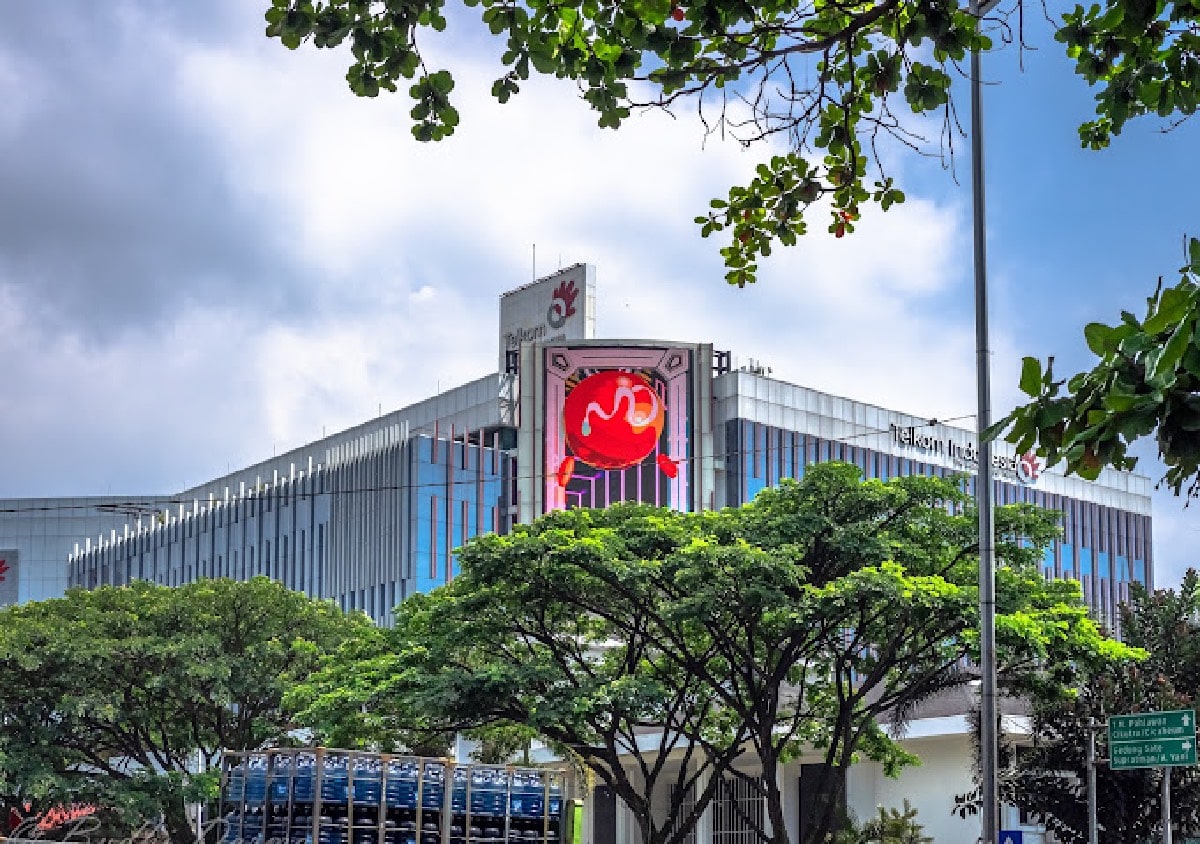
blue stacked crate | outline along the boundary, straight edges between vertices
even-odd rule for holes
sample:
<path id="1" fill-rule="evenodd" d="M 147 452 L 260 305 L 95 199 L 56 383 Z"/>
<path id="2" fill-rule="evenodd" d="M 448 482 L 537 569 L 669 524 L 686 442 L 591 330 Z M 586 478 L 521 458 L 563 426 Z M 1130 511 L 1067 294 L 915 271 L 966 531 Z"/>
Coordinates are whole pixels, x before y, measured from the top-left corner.
<path id="1" fill-rule="evenodd" d="M 320 813 L 317 819 L 317 844 L 347 844 L 347 834 L 349 823 L 349 758 L 343 754 L 330 754 L 325 756 L 318 770 L 320 785 Z"/>
<path id="2" fill-rule="evenodd" d="M 446 765 L 438 762 L 424 762 L 420 767 L 420 788 L 419 811 L 420 844 L 441 844 L 441 819 L 443 806 L 445 805 Z"/>
<path id="3" fill-rule="evenodd" d="M 480 765 L 457 766 L 436 760 L 339 751 L 276 750 L 226 756 L 221 812 L 227 823 L 222 844 L 485 844 L 559 844 L 564 797 L 562 773 L 538 769 Z"/>

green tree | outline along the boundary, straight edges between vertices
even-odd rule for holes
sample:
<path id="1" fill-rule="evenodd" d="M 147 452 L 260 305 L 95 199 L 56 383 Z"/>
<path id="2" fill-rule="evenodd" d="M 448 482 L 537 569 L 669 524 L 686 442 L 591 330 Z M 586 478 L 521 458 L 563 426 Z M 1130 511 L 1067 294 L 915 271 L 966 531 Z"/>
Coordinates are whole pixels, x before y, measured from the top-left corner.
<path id="1" fill-rule="evenodd" d="M 397 720 L 459 727 L 495 723 L 523 724 L 576 755 L 632 809 L 647 844 L 673 843 L 685 835 L 722 777 L 740 777 L 742 756 L 763 776 L 745 779 L 763 795 L 771 831 L 760 834 L 782 844 L 788 840 L 778 777 L 781 764 L 803 753 L 821 752 L 826 762 L 821 790 L 834 798 L 806 832 L 805 843 L 821 841 L 835 826 L 841 771 L 859 757 L 878 760 L 890 774 L 915 761 L 888 733 L 928 697 L 972 681 L 966 662 L 977 653 L 976 518 L 958 480 L 920 477 L 862 482 L 856 466 L 825 464 L 808 468 L 803 480 L 764 492 L 749 506 L 717 513 L 685 514 L 636 505 L 552 513 L 503 537 L 480 537 L 458 551 L 462 573 L 450 586 L 402 605 L 393 637 L 394 664 L 378 694 L 348 703 L 341 712 L 384 705 Z M 1102 639 L 1080 602 L 1077 583 L 1047 583 L 1030 564 L 1054 532 L 1054 517 L 1023 505 L 999 509 L 998 633 L 1005 678 L 1014 688 L 1058 688 L 1079 665 L 1121 645 Z M 667 817 L 650 812 L 653 795 L 680 794 L 701 782 L 700 773 L 709 775 L 693 806 L 672 799 Z M 331 694 L 356 667 L 343 662 L 322 686 Z M 678 767 L 666 758 L 672 751 L 684 759 Z"/>
<path id="2" fill-rule="evenodd" d="M 1082 679 L 1076 695 L 1032 698 L 1033 745 L 1019 750 L 1013 772 L 1001 781 L 1005 799 L 1041 817 L 1059 840 L 1071 844 L 1087 842 L 1086 787 L 1086 741 L 1090 723 L 1103 727 L 1109 716 L 1134 712 L 1194 708 L 1200 689 L 1200 580 L 1193 569 L 1185 575 L 1180 590 L 1160 590 L 1150 593 L 1135 587 L 1130 604 L 1121 608 L 1122 631 L 1128 643 L 1142 650 L 1141 659 L 1119 657 L 1093 667 Z M 1113 770 L 1103 763 L 1097 767 L 1098 821 L 1100 841 L 1107 844 L 1156 839 L 1159 828 L 1161 769 Z M 1172 813 L 1176 828 L 1194 834 L 1200 830 L 1200 776 L 1193 767 L 1172 770 Z M 1098 758 L 1106 758 L 1104 731 L 1098 732 Z"/>
<path id="3" fill-rule="evenodd" d="M 602 127 L 618 127 L 636 107 L 696 107 L 707 131 L 725 133 L 750 146 L 773 138 L 785 141 L 789 152 L 763 160 L 750 184 L 734 187 L 697 220 L 704 235 L 725 231 L 730 237 L 722 251 L 730 284 L 754 282 L 759 257 L 769 255 L 773 244 L 793 245 L 807 229 L 807 211 L 816 203 L 829 214 L 827 229 L 838 237 L 853 229 L 865 203 L 877 203 L 885 210 L 904 199 L 876 152 L 887 139 L 926 152 L 931 145 L 917 127 L 922 114 L 941 116 L 940 151 L 947 154 L 958 129 L 951 82 L 969 50 L 993 44 L 959 0 L 860 0 L 856 2 L 751 0 L 465 0 L 507 47 L 491 93 L 505 103 L 533 72 L 576 81 Z M 1079 73 L 1097 92 L 1096 118 L 1079 128 L 1083 146 L 1100 149 L 1133 117 L 1150 112 L 1170 119 L 1194 113 L 1200 89 L 1200 8 L 1191 0 L 1109 0 L 1066 10 L 1052 25 Z M 449 70 L 428 67 L 419 42 L 448 27 L 445 0 L 270 0 L 266 33 L 293 49 L 306 42 L 323 49 L 348 42 L 352 58 L 347 78 L 352 91 L 367 97 L 405 84 L 413 101 L 413 133 L 421 141 L 437 140 L 453 133 L 460 117 L 451 100 L 455 82 Z M 1015 2 L 1003 14 L 1018 14 L 1021 30 L 1046 17 L 1042 9 Z"/>
<path id="4" fill-rule="evenodd" d="M 66 597 L 5 608 L 0 626 L 0 669 L 6 681 L 0 689 L 0 779 L 17 798 L 26 793 L 53 804 L 85 799 L 123 812 L 130 821 L 161 817 L 172 840 L 184 844 L 193 840 L 184 808 L 186 800 L 211 795 L 215 780 L 212 770 L 222 749 L 247 750 L 283 740 L 294 724 L 281 703 L 285 687 L 315 667 L 321 654 L 373 625 L 363 616 L 345 616 L 330 603 L 315 601 L 262 577 L 249 582 L 206 580 L 173 589 L 139 581 L 127 587 L 69 591 Z"/>
<path id="5" fill-rule="evenodd" d="M 917 812 L 905 798 L 902 810 L 878 806 L 876 816 L 859 827 L 852 823 L 844 830 L 840 830 L 830 838 L 830 844 L 933 844 L 933 839 L 923 834 L 923 826 L 916 820 Z"/>
<path id="6" fill-rule="evenodd" d="M 722 761 L 738 755 L 745 730 L 720 716 L 715 692 L 695 683 L 671 661 L 663 659 L 648 627 L 613 623 L 630 611 L 604 580 L 570 561 L 595 556 L 594 542 L 579 542 L 567 524 L 581 512 L 548 516 L 535 527 L 518 529 L 519 537 L 481 537 L 459 551 L 461 573 L 448 586 L 409 598 L 398 608 L 395 627 L 380 632 L 364 663 L 354 645 L 327 656 L 320 670 L 297 687 L 291 698 L 304 707 L 298 717 L 324 735 L 338 735 L 350 743 L 403 744 L 416 734 L 465 732 L 494 740 L 497 736 L 538 736 L 607 785 L 630 808 L 647 843 L 679 844 L 716 793 Z M 547 597 L 552 593 L 588 594 L 613 610 L 603 616 L 583 612 L 578 603 Z M 693 790 L 694 805 L 676 801 L 665 816 L 655 811 L 654 796 Z M 628 510 L 614 507 L 612 518 Z"/>

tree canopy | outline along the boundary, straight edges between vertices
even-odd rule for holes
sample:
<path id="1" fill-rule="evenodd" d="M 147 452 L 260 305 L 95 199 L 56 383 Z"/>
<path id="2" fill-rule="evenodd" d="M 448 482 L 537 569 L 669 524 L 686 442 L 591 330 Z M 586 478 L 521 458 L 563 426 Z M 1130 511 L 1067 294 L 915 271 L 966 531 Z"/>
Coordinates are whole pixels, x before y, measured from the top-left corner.
<path id="1" fill-rule="evenodd" d="M 1161 277 L 1156 291 L 1148 298 L 1145 318 L 1123 311 L 1118 325 L 1091 323 L 1083 330 L 1089 347 L 1098 360 L 1091 370 L 1065 378 L 1055 377 L 1052 357 L 1044 365 L 1033 357 L 1025 357 L 1019 386 L 1032 400 L 997 422 L 984 436 L 993 437 L 1002 434 L 1021 451 L 1036 449 L 1051 465 L 1062 462 L 1067 470 L 1094 480 L 1105 466 L 1132 470 L 1138 461 L 1128 448 L 1139 439 L 1155 433 L 1159 457 L 1166 466 L 1164 481 L 1177 494 L 1196 496 L 1200 491 L 1200 240 L 1192 238 L 1178 284 L 1163 288 Z"/>
<path id="2" fill-rule="evenodd" d="M 707 132 L 728 134 L 748 147 L 773 139 L 782 140 L 786 153 L 764 157 L 750 183 L 733 187 L 697 220 L 705 236 L 726 231 L 729 244 L 722 248 L 730 284 L 754 282 L 759 258 L 770 254 L 773 244 L 793 245 L 806 230 L 815 203 L 835 237 L 852 231 L 865 203 L 876 203 L 885 210 L 904 199 L 879 156 L 880 143 L 897 143 L 925 152 L 951 153 L 958 126 L 952 83 L 970 49 L 990 49 L 995 30 L 1006 40 L 1024 37 L 1025 26 L 1046 17 L 1084 80 L 1096 89 L 1096 117 L 1079 128 L 1083 146 L 1102 149 L 1132 117 L 1153 113 L 1172 120 L 1193 114 L 1200 96 L 1200 7 L 1192 0 L 1111 0 L 1067 9 L 1054 21 L 1043 6 L 1018 1 L 1000 9 L 993 27 L 980 28 L 965 3 L 946 0 L 464 0 L 506 47 L 491 93 L 505 103 L 533 73 L 574 80 L 603 127 L 617 128 L 637 107 L 696 108 Z M 413 134 L 422 142 L 452 135 L 461 118 L 451 100 L 455 83 L 451 70 L 428 66 L 421 43 L 448 27 L 446 0 L 270 0 L 266 32 L 293 50 L 306 42 L 323 49 L 349 43 L 351 62 L 346 78 L 355 94 L 372 97 L 405 85 L 412 100 Z M 940 138 L 922 136 L 923 116 L 936 116 Z"/>
<path id="3" fill-rule="evenodd" d="M 1194 569 L 1187 572 L 1179 590 L 1159 590 L 1151 594 L 1136 586 L 1130 604 L 1122 607 L 1122 633 L 1129 644 L 1143 650 L 1144 660 L 1119 657 L 1086 671 L 1076 693 L 1067 697 L 1033 697 L 1033 746 L 1019 749 L 1014 765 L 1000 783 L 1005 800 L 1038 815 L 1062 842 L 1081 844 L 1087 841 L 1086 760 L 1087 732 L 1093 722 L 1102 728 L 1109 716 L 1135 712 L 1195 708 L 1200 689 L 1200 582 Z M 1109 844 L 1155 839 L 1159 830 L 1161 769 L 1113 770 L 1102 762 L 1097 768 L 1099 841 Z M 1172 770 L 1172 816 L 1177 829 L 1193 835 L 1200 831 L 1200 777 L 1194 767 Z M 1106 759 L 1104 731 L 1097 732 L 1098 759 Z"/>
<path id="4" fill-rule="evenodd" d="M 5 608 L 0 615 L 0 757 L 0 786 L 9 802 L 40 807 L 86 800 L 124 814 L 131 821 L 162 816 L 173 842 L 191 842 L 192 835 L 184 810 L 184 798 L 202 796 L 213 784 L 210 772 L 221 749 L 246 750 L 282 741 L 295 725 L 280 703 L 286 686 L 314 668 L 321 654 L 373 626 L 365 616 L 347 616 L 331 604 L 313 600 L 262 577 L 246 582 L 207 579 L 173 589 L 139 581 L 128 586 L 69 591 L 65 597 Z"/>
<path id="5" fill-rule="evenodd" d="M 823 792 L 838 796 L 841 770 L 859 758 L 878 760 L 891 774 L 916 760 L 894 739 L 895 731 L 927 698 L 972 681 L 970 660 L 977 655 L 978 581 L 976 515 L 959 479 L 916 477 L 863 481 L 856 466 L 820 463 L 742 508 L 693 515 L 639 505 L 552 513 L 505 536 L 476 537 L 458 551 L 461 573 L 450 585 L 402 604 L 390 640 L 389 669 L 347 693 L 349 676 L 363 676 L 346 652 L 329 658 L 307 694 L 317 705 L 304 714 L 355 720 L 364 708 L 382 723 L 454 727 L 520 723 L 574 756 L 631 807 L 647 844 L 676 844 L 724 779 L 739 777 L 763 795 L 770 829 L 759 832 L 780 844 L 788 840 L 779 783 L 780 764 L 802 757 L 825 762 Z M 998 637 L 1004 679 L 1013 689 L 1061 689 L 1079 668 L 1126 649 L 1102 637 L 1080 601 L 1078 584 L 1041 578 L 1033 563 L 1055 532 L 1055 517 L 1023 504 L 998 508 Z M 805 832 L 804 844 L 819 841 L 838 824 L 834 800 Z M 692 788 L 696 802 L 670 800 L 667 815 L 651 811 L 655 798 Z"/>

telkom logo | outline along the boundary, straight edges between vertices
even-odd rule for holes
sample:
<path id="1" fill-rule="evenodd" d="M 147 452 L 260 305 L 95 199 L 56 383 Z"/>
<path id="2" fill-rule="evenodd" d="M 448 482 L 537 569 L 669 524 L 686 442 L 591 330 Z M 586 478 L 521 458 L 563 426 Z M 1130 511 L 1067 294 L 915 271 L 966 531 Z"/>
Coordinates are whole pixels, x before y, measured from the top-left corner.
<path id="1" fill-rule="evenodd" d="M 556 330 L 563 327 L 567 319 L 576 313 L 574 302 L 578 296 L 578 291 L 573 280 L 567 280 L 558 285 L 552 294 L 552 300 L 547 312 L 546 320 L 550 327 Z"/>

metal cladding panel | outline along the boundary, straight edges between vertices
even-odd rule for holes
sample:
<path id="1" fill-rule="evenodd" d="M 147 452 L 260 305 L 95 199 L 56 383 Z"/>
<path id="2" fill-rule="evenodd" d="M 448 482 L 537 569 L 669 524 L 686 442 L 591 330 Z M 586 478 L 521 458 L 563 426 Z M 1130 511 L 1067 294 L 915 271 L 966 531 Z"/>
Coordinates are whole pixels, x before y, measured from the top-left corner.
<path id="1" fill-rule="evenodd" d="M 508 353 L 518 353 L 523 342 L 540 342 L 556 340 L 584 340 L 594 336 L 595 310 L 595 267 L 584 264 L 576 264 L 504 294 L 500 298 L 499 349 L 499 371 L 505 372 Z"/>

